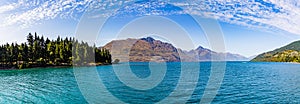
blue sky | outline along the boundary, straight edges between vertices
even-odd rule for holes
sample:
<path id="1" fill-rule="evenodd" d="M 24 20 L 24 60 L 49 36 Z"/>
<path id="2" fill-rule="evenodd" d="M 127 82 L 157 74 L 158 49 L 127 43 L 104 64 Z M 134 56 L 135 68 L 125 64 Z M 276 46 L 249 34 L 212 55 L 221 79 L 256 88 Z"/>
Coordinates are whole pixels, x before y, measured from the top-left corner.
<path id="1" fill-rule="evenodd" d="M 295 0 L 253 0 L 245 1 L 227 0 L 195 1 L 167 0 L 168 3 L 160 2 L 140 2 L 136 3 L 132 1 L 116 1 L 112 2 L 108 1 L 78 0 L 50 0 L 46 1 L 40 0 L 9 0 L 5 1 L 0 1 L 0 45 L 9 42 L 25 42 L 29 32 L 36 32 L 39 34 L 53 39 L 59 35 L 63 37 L 69 36 L 75 36 L 79 24 L 83 19 L 83 13 L 87 14 L 88 21 L 92 24 L 98 24 L 97 20 L 103 18 L 110 18 L 104 25 L 102 29 L 97 35 L 96 44 L 100 46 L 114 39 L 125 38 L 138 38 L 144 36 L 152 36 L 165 41 L 174 43 L 167 38 L 169 36 L 180 39 L 187 37 L 193 42 L 194 46 L 186 45 L 185 41 L 173 45 L 188 50 L 199 46 L 200 45 L 210 49 L 210 45 L 206 38 L 204 32 L 190 15 L 197 16 L 204 18 L 212 18 L 218 20 L 223 32 L 226 50 L 227 52 L 236 53 L 246 56 L 256 55 L 285 45 L 296 40 L 300 40 L 300 9 L 300 4 Z M 91 27 L 94 25 L 85 24 L 84 32 L 88 34 L 93 30 L 98 31 L 98 27 Z M 79 34 L 84 36 L 86 34 Z M 148 33 L 153 31 L 153 33 Z"/>

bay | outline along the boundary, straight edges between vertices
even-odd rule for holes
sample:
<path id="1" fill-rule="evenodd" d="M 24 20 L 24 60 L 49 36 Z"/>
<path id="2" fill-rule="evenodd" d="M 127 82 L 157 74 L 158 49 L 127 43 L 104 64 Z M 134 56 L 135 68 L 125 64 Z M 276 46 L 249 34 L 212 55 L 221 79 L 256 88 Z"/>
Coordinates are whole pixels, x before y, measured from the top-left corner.
<path id="1" fill-rule="evenodd" d="M 100 90 L 107 91 L 112 95 L 104 95 L 98 99 L 114 97 L 123 102 L 130 103 L 154 103 L 162 101 L 165 99 L 171 99 L 169 103 L 173 103 L 185 101 L 186 98 L 188 103 L 199 103 L 209 79 L 211 68 L 211 62 L 191 63 L 181 63 L 177 62 L 163 63 L 133 62 L 129 64 L 124 63 L 105 66 L 97 66 L 97 70 L 99 77 L 105 86 L 105 88 Z M 216 104 L 227 103 L 300 103 L 300 64 L 288 63 L 254 62 L 226 62 L 226 69 L 222 84 L 212 102 Z M 0 103 L 78 103 L 83 104 L 88 102 L 82 94 L 75 77 L 72 68 L 33 68 L 35 69 L 15 70 L 0 70 Z M 190 70 L 194 68 L 199 69 L 200 73 L 196 82 L 191 81 L 181 82 L 180 79 L 182 76 L 182 70 Z M 161 71 L 164 75 L 159 83 L 154 83 L 156 79 L 149 79 L 147 83 L 141 83 L 136 80 L 132 80 L 129 78 L 125 80 L 119 78 L 126 78 L 126 76 L 135 75 L 136 78 L 145 79 L 152 77 L 159 79 L 161 76 L 152 75 Z M 116 74 L 115 71 L 122 71 L 126 67 L 128 67 L 132 73 L 128 73 Z M 82 67 L 82 74 L 85 75 L 84 73 L 94 69 L 87 67 Z M 181 93 L 177 96 L 169 97 L 175 90 Z M 179 83 L 187 87 L 181 89 L 177 89 Z M 139 83 L 140 88 L 133 88 L 135 83 Z M 144 86 L 152 86 L 147 89 L 140 89 Z M 129 87 L 125 81 L 129 81 L 128 83 L 134 85 Z M 192 90 L 192 94 L 184 93 Z M 195 88 L 190 87 L 194 84 L 196 84 Z M 98 82 L 89 82 L 93 84 Z M 189 66 L 188 68 L 182 66 Z"/>

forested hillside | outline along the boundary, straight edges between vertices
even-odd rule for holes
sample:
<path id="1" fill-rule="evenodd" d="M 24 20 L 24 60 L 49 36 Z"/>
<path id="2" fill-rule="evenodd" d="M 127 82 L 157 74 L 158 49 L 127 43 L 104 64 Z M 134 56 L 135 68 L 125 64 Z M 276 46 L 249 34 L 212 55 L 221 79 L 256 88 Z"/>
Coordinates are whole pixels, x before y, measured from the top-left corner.
<path id="1" fill-rule="evenodd" d="M 99 49 L 94 46 L 90 46 L 85 42 L 80 42 L 75 39 L 70 37 L 62 38 L 58 36 L 56 40 L 51 40 L 42 36 L 38 36 L 36 32 L 33 36 L 30 32 L 27 38 L 27 42 L 19 44 L 17 43 L 10 43 L 12 44 L 7 43 L 0 46 L 0 68 L 20 68 L 18 69 L 26 68 L 35 67 L 58 66 L 69 66 L 74 65 L 81 66 L 79 65 L 100 64 L 111 64 L 111 56 L 108 50 L 104 49 Z"/>
<path id="2" fill-rule="evenodd" d="M 275 62 L 295 62 L 300 63 L 300 41 L 296 41 L 294 42 L 293 42 L 283 47 L 276 49 L 273 51 L 267 52 L 259 55 L 250 61 L 258 61 Z"/>

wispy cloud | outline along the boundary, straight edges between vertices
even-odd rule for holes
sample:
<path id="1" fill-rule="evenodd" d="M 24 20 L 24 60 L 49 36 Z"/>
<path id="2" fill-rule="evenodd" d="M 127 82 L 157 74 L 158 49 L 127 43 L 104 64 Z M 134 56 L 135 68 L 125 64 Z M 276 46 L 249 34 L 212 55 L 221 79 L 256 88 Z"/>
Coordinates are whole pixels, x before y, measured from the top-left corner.
<path id="1" fill-rule="evenodd" d="M 21 26 L 22 27 L 26 27 L 30 26 L 34 24 L 39 24 L 37 23 L 41 20 L 45 20 L 54 19 L 57 17 L 65 18 L 67 17 L 71 17 L 71 18 L 75 15 L 74 12 L 82 12 L 88 7 L 88 3 L 92 1 L 90 0 L 85 0 L 78 2 L 75 1 L 77 0 L 65 0 L 53 1 L 49 0 L 51 1 L 41 2 L 31 1 L 27 1 L 24 3 L 22 3 L 23 4 L 37 4 L 37 6 L 33 8 L 29 8 L 29 9 L 24 11 L 22 10 L 19 12 L 12 13 L 6 17 L 2 26 L 7 26 L 17 24 Z M 10 7 L 4 7 L 7 8 L 6 11 L 16 9 L 12 6 L 15 4 L 10 4 L 12 5 L 5 5 Z M 22 5 L 24 7 L 28 7 L 33 5 Z M 17 4 L 21 5 L 22 4 L 20 3 Z"/>
<path id="2" fill-rule="evenodd" d="M 178 2 L 174 4 L 184 8 L 189 13 L 206 17 L 212 17 L 225 22 L 249 27 L 254 28 L 258 28 L 270 30 L 279 29 L 295 34 L 300 34 L 300 7 L 296 0 L 255 0 L 251 1 L 223 0 L 219 0 L 221 1 L 215 0 L 217 1 L 202 1 L 194 2 L 196 1 L 186 2 Z"/>
<path id="3" fill-rule="evenodd" d="M 175 5 L 183 8 L 185 13 L 188 13 L 205 17 L 214 18 L 224 22 L 245 26 L 252 28 L 256 28 L 270 30 L 283 30 L 295 34 L 300 34 L 300 3 L 296 0 L 250 0 L 246 1 L 242 0 L 196 0 L 188 0 L 186 1 L 176 1 L 171 3 Z M 18 12 L 13 12 L 4 19 L 4 23 L 2 23 L 2 26 L 7 26 L 17 24 L 22 26 L 20 27 L 27 27 L 38 23 L 42 20 L 48 20 L 58 18 L 68 18 L 79 19 L 76 15 L 83 12 L 89 8 L 100 10 L 102 12 L 98 15 L 93 16 L 95 17 L 104 16 L 108 16 L 118 9 L 119 6 L 124 6 L 124 10 L 123 13 L 129 13 L 137 11 L 140 13 L 145 13 L 142 15 L 173 15 L 172 11 L 168 11 L 168 9 L 161 9 L 161 11 L 156 11 L 158 10 L 150 8 L 163 8 L 166 4 L 159 2 L 153 2 L 148 4 L 128 6 L 125 5 L 130 4 L 131 0 L 121 1 L 113 0 L 115 1 L 103 0 L 96 1 L 94 0 L 84 0 L 80 1 L 76 0 L 52 0 L 44 2 L 40 2 L 39 0 L 28 1 L 24 0 L 20 0 L 16 3 L 12 3 L 7 5 L 0 6 L 0 13 L 3 13 L 12 11 L 16 11 Z M 29 9 L 21 9 L 25 7 Z M 183 13 L 181 12 L 175 12 L 178 13 Z"/>
<path id="4" fill-rule="evenodd" d="M 16 5 L 15 4 L 12 4 L 8 5 L 0 6 L 0 13 L 4 13 L 14 9 L 16 8 Z"/>

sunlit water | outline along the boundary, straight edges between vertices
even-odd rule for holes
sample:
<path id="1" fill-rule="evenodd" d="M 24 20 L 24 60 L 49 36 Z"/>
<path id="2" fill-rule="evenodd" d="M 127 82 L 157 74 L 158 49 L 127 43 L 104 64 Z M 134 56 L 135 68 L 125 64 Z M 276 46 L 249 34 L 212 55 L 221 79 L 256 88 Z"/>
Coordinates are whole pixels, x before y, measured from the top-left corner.
<path id="1" fill-rule="evenodd" d="M 264 63 L 260 62 L 256 63 L 248 62 L 227 62 L 226 71 L 222 85 L 212 103 L 282 103 L 300 103 L 300 64 L 286 63 Z M 37 69 L 15 70 L 6 70 L 0 71 L 0 103 L 81 103 L 89 103 L 81 93 L 76 81 L 72 68 L 49 68 L 41 69 L 35 68 Z M 167 67 L 165 77 L 162 82 L 158 84 L 158 87 L 146 90 L 141 90 L 129 87 L 120 81 L 114 72 L 114 70 L 122 70 L 123 64 L 118 64 L 114 66 L 97 66 L 98 73 L 104 84 L 108 88 L 103 90 L 108 90 L 110 93 L 121 101 L 128 103 L 153 103 L 158 102 L 168 97 L 170 93 L 172 93 L 179 81 L 182 65 L 193 66 L 200 63 L 167 63 Z M 211 62 L 204 62 L 200 64 L 200 73 L 196 89 L 188 89 L 189 87 L 185 89 L 179 89 L 182 93 L 182 95 L 171 98 L 173 102 L 169 102 L 172 103 L 181 102 L 183 98 L 188 98 L 188 103 L 199 103 L 208 80 L 210 74 Z M 157 70 L 162 70 L 157 67 L 149 67 L 150 63 L 132 63 L 130 67 L 133 73 L 140 78 L 147 78 L 151 73 L 150 68 L 157 68 Z M 193 91 L 192 95 L 184 94 L 186 90 Z M 84 66 L 83 70 L 94 70 Z M 186 82 L 186 87 L 194 82 Z M 121 74 L 126 76 L 127 73 Z"/>

